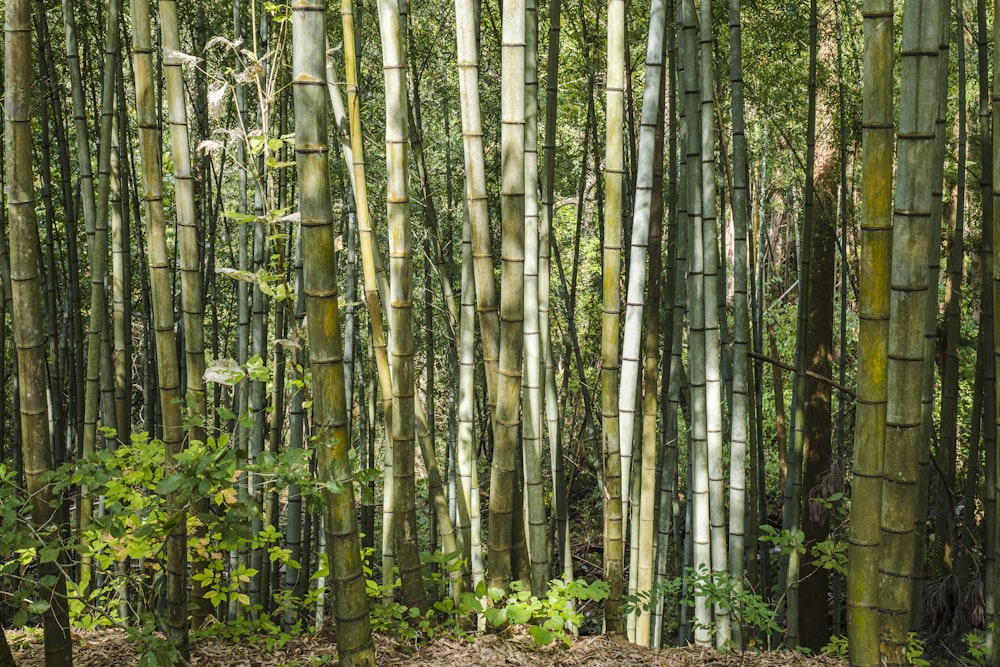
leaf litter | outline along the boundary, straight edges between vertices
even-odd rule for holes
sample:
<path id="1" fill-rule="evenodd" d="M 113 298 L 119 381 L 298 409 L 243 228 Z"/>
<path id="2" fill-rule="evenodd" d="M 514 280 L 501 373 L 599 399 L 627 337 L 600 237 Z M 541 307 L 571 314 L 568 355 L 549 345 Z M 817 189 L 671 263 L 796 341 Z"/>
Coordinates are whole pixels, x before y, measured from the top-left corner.
<path id="1" fill-rule="evenodd" d="M 474 641 L 446 638 L 438 639 L 418 648 L 386 636 L 376 636 L 377 663 L 381 667 L 536 667 L 843 667 L 848 663 L 833 656 L 812 656 L 789 652 L 759 651 L 720 653 L 713 649 L 698 647 L 654 649 L 642 647 L 605 635 L 579 638 L 568 648 L 562 645 L 538 647 L 527 633 L 509 633 L 479 635 Z M 262 638 L 246 638 L 239 643 L 220 637 L 200 638 L 193 643 L 191 667 L 308 667 L 337 664 L 335 636 L 330 631 L 290 638 L 286 643 L 269 646 Z M 74 631 L 74 667 L 139 667 L 141 656 L 123 630 Z M 44 667 L 44 649 L 40 631 L 7 631 L 18 667 Z"/>

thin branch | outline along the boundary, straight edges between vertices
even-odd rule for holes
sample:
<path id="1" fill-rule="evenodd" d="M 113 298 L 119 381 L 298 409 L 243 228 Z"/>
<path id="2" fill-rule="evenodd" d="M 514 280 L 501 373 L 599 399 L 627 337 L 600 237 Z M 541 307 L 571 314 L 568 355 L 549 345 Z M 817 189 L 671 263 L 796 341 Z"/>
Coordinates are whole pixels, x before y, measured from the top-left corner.
<path id="1" fill-rule="evenodd" d="M 804 371 L 806 376 L 824 383 L 848 395 L 852 398 L 857 398 L 854 390 L 849 388 L 833 379 L 809 370 Z M 748 356 L 768 363 L 791 372 L 797 372 L 795 366 L 774 358 L 761 354 L 752 351 L 748 351 Z"/>

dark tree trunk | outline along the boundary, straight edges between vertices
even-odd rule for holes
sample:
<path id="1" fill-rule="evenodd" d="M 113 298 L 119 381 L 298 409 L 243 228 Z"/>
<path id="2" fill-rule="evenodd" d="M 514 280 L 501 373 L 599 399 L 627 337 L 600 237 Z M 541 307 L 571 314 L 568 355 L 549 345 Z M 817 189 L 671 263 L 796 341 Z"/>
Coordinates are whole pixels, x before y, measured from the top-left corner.
<path id="1" fill-rule="evenodd" d="M 17 667 L 6 639 L 5 633 L 2 627 L 0 627 L 0 667 Z"/>
<path id="2" fill-rule="evenodd" d="M 833 325 L 834 273 L 837 225 L 835 202 L 837 193 L 836 166 L 831 160 L 822 165 L 816 179 L 812 233 L 807 241 L 810 245 L 809 310 L 805 341 L 806 370 L 811 374 L 806 383 L 805 420 L 805 436 L 803 448 L 803 502 L 801 526 L 805 536 L 806 553 L 803 557 L 800 584 L 799 613 L 800 644 L 818 652 L 830 639 L 830 625 L 826 611 L 830 606 L 828 599 L 829 571 L 816 565 L 810 551 L 814 545 L 828 539 L 830 522 L 827 510 L 815 500 L 831 495 L 825 490 L 832 452 L 831 385 L 814 378 L 831 376 L 833 357 Z"/>

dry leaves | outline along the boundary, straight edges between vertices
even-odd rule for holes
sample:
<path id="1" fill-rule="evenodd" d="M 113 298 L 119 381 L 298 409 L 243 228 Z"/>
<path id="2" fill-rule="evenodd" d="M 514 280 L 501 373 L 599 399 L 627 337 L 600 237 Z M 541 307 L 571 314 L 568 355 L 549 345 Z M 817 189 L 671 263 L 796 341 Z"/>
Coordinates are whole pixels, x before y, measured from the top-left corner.
<path id="1" fill-rule="evenodd" d="M 580 638 L 568 649 L 562 646 L 536 647 L 530 636 L 484 635 L 472 642 L 450 639 L 441 639 L 415 650 L 386 637 L 377 637 L 378 664 L 383 667 L 504 667 L 509 666 L 572 667 L 839 667 L 845 663 L 829 656 L 811 657 L 788 653 L 771 652 L 721 655 L 713 650 L 693 647 L 657 650 L 639 647 L 614 638 L 599 636 Z M 332 633 L 324 633 L 290 639 L 284 646 L 267 650 L 260 641 L 239 643 L 217 638 L 199 639 L 193 647 L 191 667 L 307 667 L 336 664 L 336 645 Z M 74 667 L 137 667 L 140 657 L 124 632 L 116 630 L 74 632 Z M 7 631 L 18 667 L 44 667 L 44 654 L 40 631 Z"/>

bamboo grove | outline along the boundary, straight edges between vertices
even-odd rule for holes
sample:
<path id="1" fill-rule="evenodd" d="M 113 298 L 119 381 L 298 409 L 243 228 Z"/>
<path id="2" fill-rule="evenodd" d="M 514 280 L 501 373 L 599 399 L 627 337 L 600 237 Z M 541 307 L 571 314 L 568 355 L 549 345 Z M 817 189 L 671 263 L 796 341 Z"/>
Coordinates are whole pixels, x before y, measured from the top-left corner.
<path id="1" fill-rule="evenodd" d="M 978 651 L 984 664 L 1000 664 L 997 424 L 1000 286 L 1000 186 L 1000 35 L 986 0 L 812 0 L 792 3 L 695 0 L 445 2 L 132 0 L 4 0 L 0 374 L 0 667 L 15 664 L 2 627 L 43 625 L 46 665 L 72 665 L 71 627 L 131 627 L 142 649 L 183 662 L 197 633 L 267 634 L 335 627 L 341 665 L 375 665 L 374 632 L 421 634 L 461 609 L 455 627 L 494 631 L 524 621 L 540 643 L 581 633 L 612 632 L 641 645 L 839 651 L 856 666 L 909 664 L 916 651 Z"/>

